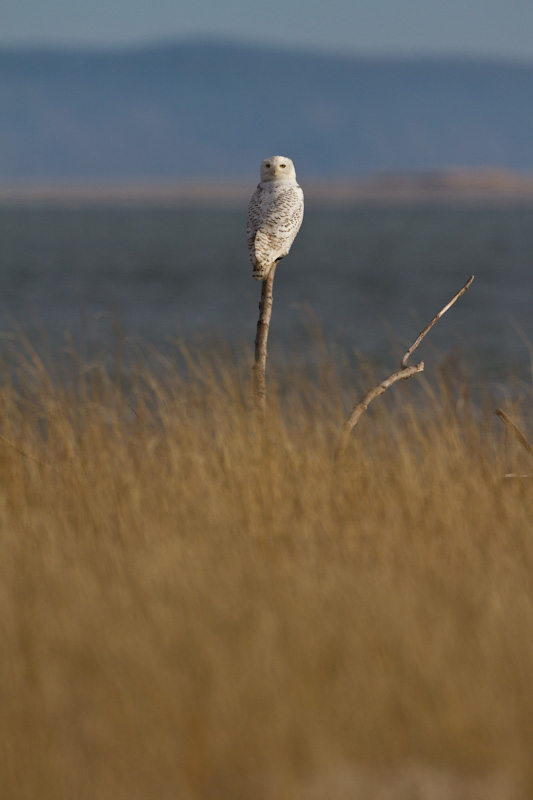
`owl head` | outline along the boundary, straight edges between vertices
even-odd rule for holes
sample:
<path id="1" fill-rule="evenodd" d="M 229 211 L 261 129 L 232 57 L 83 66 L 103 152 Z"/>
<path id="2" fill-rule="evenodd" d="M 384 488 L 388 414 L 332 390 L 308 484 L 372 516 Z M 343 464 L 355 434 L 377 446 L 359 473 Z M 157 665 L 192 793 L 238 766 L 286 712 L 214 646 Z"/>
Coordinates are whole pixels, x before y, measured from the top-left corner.
<path id="1" fill-rule="evenodd" d="M 285 179 L 294 180 L 296 176 L 292 159 L 282 156 L 277 155 L 270 158 L 266 158 L 261 165 L 261 181 L 266 182 L 276 180 L 283 180 Z"/>

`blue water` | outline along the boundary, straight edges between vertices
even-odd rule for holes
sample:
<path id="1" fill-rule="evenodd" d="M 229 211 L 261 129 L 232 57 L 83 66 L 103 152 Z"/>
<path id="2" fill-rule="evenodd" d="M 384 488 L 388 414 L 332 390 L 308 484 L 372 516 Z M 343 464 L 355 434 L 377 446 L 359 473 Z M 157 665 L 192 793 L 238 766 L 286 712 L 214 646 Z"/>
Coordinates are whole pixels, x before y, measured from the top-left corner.
<path id="1" fill-rule="evenodd" d="M 278 266 L 270 346 L 310 359 L 316 355 L 307 335 L 310 327 L 321 327 L 325 341 L 388 363 L 396 349 L 406 348 L 430 319 L 474 273 L 474 284 L 431 332 L 419 353 L 459 351 L 489 377 L 503 376 L 511 365 L 524 379 L 530 372 L 530 346 L 533 341 L 533 208 L 349 208 L 325 211 L 308 207 L 302 228 L 289 256 Z M 53 347 L 60 347 L 66 330 L 78 337 L 106 339 L 119 321 L 126 342 L 144 340 L 163 350 L 178 336 L 214 347 L 221 338 L 233 344 L 253 343 L 260 287 L 252 278 L 245 242 L 245 211 L 161 209 L 9 209 L 0 210 L 0 330 L 3 334 L 22 329 L 35 338 L 45 333 Z"/>

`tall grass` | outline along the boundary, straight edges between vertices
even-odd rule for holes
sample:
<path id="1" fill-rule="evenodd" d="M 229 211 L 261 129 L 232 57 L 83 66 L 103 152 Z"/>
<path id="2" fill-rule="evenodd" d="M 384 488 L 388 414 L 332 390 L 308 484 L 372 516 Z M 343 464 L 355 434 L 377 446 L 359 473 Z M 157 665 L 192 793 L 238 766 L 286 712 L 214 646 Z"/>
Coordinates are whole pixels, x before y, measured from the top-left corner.
<path id="1" fill-rule="evenodd" d="M 329 363 L 311 380 L 295 367 L 270 378 L 269 423 L 264 437 L 257 436 L 251 414 L 249 374 L 234 361 L 185 355 L 185 371 L 161 359 L 112 378 L 100 363 L 71 362 L 71 380 L 59 378 L 32 353 L 5 371 L 0 390 L 0 597 L 1 796 L 5 800 L 116 800 L 294 798 L 526 797 L 532 783 L 533 721 L 533 491 L 526 480 L 501 480 L 504 472 L 528 469 L 518 445 L 503 442 L 502 424 L 450 382 L 415 395 L 414 386 L 398 385 L 361 420 L 342 465 L 333 465 L 332 455 L 343 414 L 343 386 Z M 418 775 L 425 788 L 414 789 L 406 775 Z M 471 782 L 485 777 L 477 795 Z M 520 422 L 520 406 L 509 409 Z"/>

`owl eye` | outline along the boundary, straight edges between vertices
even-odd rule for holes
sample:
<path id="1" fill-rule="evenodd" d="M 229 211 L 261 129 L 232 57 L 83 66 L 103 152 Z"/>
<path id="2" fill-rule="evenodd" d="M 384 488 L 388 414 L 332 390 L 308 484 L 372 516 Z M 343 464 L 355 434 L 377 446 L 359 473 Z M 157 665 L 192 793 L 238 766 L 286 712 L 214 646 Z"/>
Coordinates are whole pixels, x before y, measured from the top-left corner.
<path id="1" fill-rule="evenodd" d="M 285 168 L 286 166 L 286 164 L 280 164 L 280 168 Z"/>
<path id="2" fill-rule="evenodd" d="M 266 163 L 265 166 L 266 168 L 270 168 L 271 164 L 270 166 L 270 163 Z"/>

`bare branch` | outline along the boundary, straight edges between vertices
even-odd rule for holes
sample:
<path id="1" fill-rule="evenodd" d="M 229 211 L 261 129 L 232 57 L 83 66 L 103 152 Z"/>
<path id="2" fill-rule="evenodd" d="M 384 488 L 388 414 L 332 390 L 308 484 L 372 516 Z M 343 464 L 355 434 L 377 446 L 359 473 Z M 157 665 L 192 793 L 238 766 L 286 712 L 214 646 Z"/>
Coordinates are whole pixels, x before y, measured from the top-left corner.
<path id="1" fill-rule="evenodd" d="M 403 357 L 401 363 L 401 367 L 404 368 L 407 366 L 407 361 L 412 354 L 419 346 L 423 339 L 435 324 L 458 299 L 467 291 L 474 279 L 473 274 L 461 289 L 452 299 L 432 320 L 426 328 L 422 331 Z"/>
<path id="2" fill-rule="evenodd" d="M 466 292 L 474 279 L 471 275 L 467 282 L 453 298 L 432 320 L 429 324 L 420 334 L 402 358 L 400 370 L 396 371 L 367 393 L 353 408 L 348 418 L 344 423 L 340 433 L 336 449 L 335 458 L 339 459 L 345 451 L 351 431 L 357 424 L 360 418 L 374 399 L 382 394 L 391 386 L 398 381 L 407 379 L 424 370 L 424 362 L 422 361 L 412 367 L 407 364 L 409 358 L 418 347 L 427 334 L 436 323 L 456 301 L 460 296 Z"/>
<path id="3" fill-rule="evenodd" d="M 267 345 L 273 300 L 273 284 L 277 265 L 274 262 L 267 277 L 262 283 L 261 300 L 259 304 L 259 316 L 255 344 L 255 356 L 253 368 L 253 395 L 257 418 L 260 423 L 264 421 L 266 414 L 266 371 Z"/>
<path id="4" fill-rule="evenodd" d="M 529 454 L 533 456 L 533 447 L 522 432 L 502 409 L 497 408 L 494 412 L 507 427 L 515 436 Z"/>
<path id="5" fill-rule="evenodd" d="M 422 362 L 413 366 L 408 366 L 394 373 L 371 390 L 354 406 L 348 419 L 344 422 L 338 442 L 335 457 L 339 458 L 345 451 L 351 431 L 357 424 L 360 418 L 373 400 L 382 394 L 391 386 L 398 381 L 406 379 L 424 370 L 424 363 Z"/>

